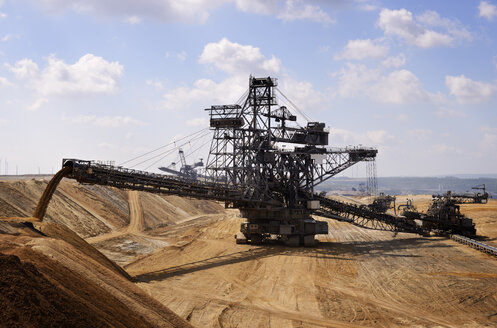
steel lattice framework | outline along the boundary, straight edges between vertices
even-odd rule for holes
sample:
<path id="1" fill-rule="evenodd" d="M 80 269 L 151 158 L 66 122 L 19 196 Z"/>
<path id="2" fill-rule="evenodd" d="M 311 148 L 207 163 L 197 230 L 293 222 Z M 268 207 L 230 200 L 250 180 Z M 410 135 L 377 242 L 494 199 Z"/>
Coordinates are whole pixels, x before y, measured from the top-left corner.
<path id="1" fill-rule="evenodd" d="M 313 193 L 314 187 L 360 161 L 373 161 L 377 153 L 376 149 L 359 147 L 349 148 L 326 148 L 328 141 L 328 132 L 324 127 L 324 123 L 311 122 L 305 127 L 296 126 L 296 117 L 284 106 L 279 107 L 275 92 L 277 80 L 273 78 L 258 78 L 250 77 L 248 94 L 242 105 L 231 105 L 213 106 L 207 110 L 210 114 L 210 125 L 214 132 L 206 168 L 209 175 L 216 181 L 225 181 L 242 189 L 244 200 L 263 200 L 287 208 L 301 208 L 306 206 L 305 202 L 309 200 L 308 195 Z M 283 147 L 288 144 L 297 145 L 292 149 L 287 150 Z"/>
<path id="2" fill-rule="evenodd" d="M 247 221 L 242 225 L 236 241 L 257 243 L 275 236 L 290 245 L 314 245 L 314 235 L 328 233 L 328 226 L 326 222 L 317 221 L 312 218 L 312 213 L 320 208 L 320 201 L 314 194 L 314 187 L 360 161 L 374 161 L 377 149 L 360 147 L 342 148 L 327 148 L 329 131 L 322 122 L 308 122 L 305 127 L 298 125 L 297 118 L 284 106 L 279 106 L 276 95 L 277 80 L 270 77 L 258 78 L 250 77 L 248 95 L 240 104 L 211 106 L 208 110 L 210 115 L 210 127 L 214 131 L 206 167 L 208 178 L 193 180 L 182 177 L 176 178 L 99 165 L 92 162 L 71 159 L 65 160 L 65 165 L 73 168 L 69 175 L 81 182 L 101 184 L 124 188 L 210 199 L 224 200 L 227 207 L 238 208 L 241 214 Z"/>

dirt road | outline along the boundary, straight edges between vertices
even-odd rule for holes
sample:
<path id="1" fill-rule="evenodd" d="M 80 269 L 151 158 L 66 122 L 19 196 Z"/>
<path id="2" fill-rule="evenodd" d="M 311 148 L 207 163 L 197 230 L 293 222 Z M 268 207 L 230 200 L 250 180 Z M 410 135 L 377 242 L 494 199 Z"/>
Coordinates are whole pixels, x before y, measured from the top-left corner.
<path id="1" fill-rule="evenodd" d="M 122 229 L 108 233 L 99 235 L 95 237 L 87 238 L 86 241 L 90 243 L 96 243 L 101 242 L 105 240 L 116 238 L 128 234 L 140 234 L 145 228 L 144 224 L 144 220 L 142 208 L 139 198 L 139 193 L 136 191 L 128 191 L 129 213 L 129 225 Z"/>

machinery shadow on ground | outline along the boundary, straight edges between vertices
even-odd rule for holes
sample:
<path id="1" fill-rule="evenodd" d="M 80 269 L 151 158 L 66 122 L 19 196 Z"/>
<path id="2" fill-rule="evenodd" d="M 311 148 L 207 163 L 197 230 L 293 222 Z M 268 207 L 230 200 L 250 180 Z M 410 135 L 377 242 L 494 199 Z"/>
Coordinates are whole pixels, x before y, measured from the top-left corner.
<path id="1" fill-rule="evenodd" d="M 379 256 L 402 257 L 419 257 L 421 256 L 410 253 L 401 252 L 405 250 L 427 248 L 449 248 L 454 247 L 447 244 L 437 243 L 436 241 L 446 239 L 444 238 L 435 239 L 419 237 L 412 237 L 410 238 L 384 240 L 364 241 L 335 242 L 323 241 L 313 248 L 303 248 L 304 252 L 309 251 L 313 254 L 322 257 L 330 255 L 358 255 Z"/>
<path id="2" fill-rule="evenodd" d="M 232 264 L 278 255 L 288 250 L 282 246 L 276 246 L 270 245 L 270 246 L 247 250 L 214 257 L 188 263 L 185 264 L 135 276 L 133 279 L 136 282 L 146 282 L 163 280 L 171 277 L 222 266 Z"/>
<path id="3" fill-rule="evenodd" d="M 281 245 L 270 244 L 242 251 L 214 257 L 188 263 L 138 275 L 132 278 L 136 282 L 143 282 L 160 281 L 172 277 L 209 269 L 268 257 L 279 256 L 291 256 L 310 257 L 334 260 L 351 260 L 350 256 L 355 255 L 406 257 L 420 257 L 416 255 L 398 252 L 408 249 L 433 248 L 444 248 L 453 246 L 439 243 L 436 243 L 429 239 L 423 238 L 404 238 L 406 239 L 350 242 L 319 242 L 315 247 L 288 247 Z"/>

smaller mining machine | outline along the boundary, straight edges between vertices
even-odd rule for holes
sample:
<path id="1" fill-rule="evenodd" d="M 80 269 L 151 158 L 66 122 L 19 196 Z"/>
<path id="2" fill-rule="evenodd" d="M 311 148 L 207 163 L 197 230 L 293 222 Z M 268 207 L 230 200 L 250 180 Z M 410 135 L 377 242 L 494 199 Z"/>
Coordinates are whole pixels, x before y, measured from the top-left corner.
<path id="1" fill-rule="evenodd" d="M 422 213 L 416 210 L 412 204 L 412 200 L 408 200 L 406 205 L 400 205 L 398 208 L 400 214 L 409 219 L 414 220 L 418 220 L 421 224 L 422 229 L 426 232 L 431 231 L 436 231 L 454 234 L 459 234 L 468 237 L 476 236 L 476 229 L 472 219 L 467 217 L 460 212 L 460 204 L 487 204 L 489 196 L 485 189 L 485 184 L 471 188 L 477 190 L 483 190 L 474 194 L 464 193 L 454 193 L 450 191 L 442 195 L 432 195 L 432 201 L 426 213 Z"/>
<path id="2" fill-rule="evenodd" d="M 199 179 L 199 174 L 197 169 L 204 166 L 203 160 L 204 159 L 200 158 L 199 162 L 195 162 L 192 164 L 187 164 L 185 156 L 183 149 L 179 148 L 179 153 L 178 151 L 181 166 L 179 170 L 176 170 L 176 162 L 172 162 L 168 167 L 159 167 L 159 170 L 163 171 L 167 173 L 179 176 L 193 180 Z"/>
<path id="3" fill-rule="evenodd" d="M 241 190 L 241 199 L 226 202 L 226 207 L 239 209 L 242 217 L 247 221 L 241 224 L 240 232 L 235 236 L 237 243 L 257 243 L 271 239 L 279 239 L 292 246 L 302 245 L 309 246 L 314 244 L 316 234 L 328 234 L 328 226 L 326 222 L 314 220 L 311 214 L 320 208 L 320 202 L 314 194 L 314 187 L 360 161 L 374 161 L 377 153 L 377 149 L 360 147 L 342 148 L 327 148 L 329 132 L 324 123 L 308 121 L 303 127 L 298 124 L 297 117 L 285 106 L 279 106 L 276 94 L 281 95 L 289 104 L 293 104 L 277 87 L 277 80 L 270 77 L 258 78 L 250 77 L 248 94 L 241 104 L 213 106 L 207 110 L 210 116 L 210 127 L 214 132 L 206 167 L 207 173 L 211 181 L 228 184 Z"/>

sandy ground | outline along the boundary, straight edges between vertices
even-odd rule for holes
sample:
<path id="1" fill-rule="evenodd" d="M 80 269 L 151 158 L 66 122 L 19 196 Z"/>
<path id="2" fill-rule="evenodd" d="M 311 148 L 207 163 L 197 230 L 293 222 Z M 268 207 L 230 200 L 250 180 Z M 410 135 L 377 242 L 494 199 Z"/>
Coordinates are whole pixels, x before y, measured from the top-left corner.
<path id="1" fill-rule="evenodd" d="M 330 221 L 330 235 L 320 238 L 320 244 L 314 248 L 288 248 L 276 245 L 261 247 L 246 245 L 235 245 L 232 239 L 240 221 L 233 212 L 228 218 L 206 222 L 200 221 L 186 230 L 183 237 L 171 239 L 170 246 L 131 262 L 124 268 L 138 281 L 138 285 L 195 326 L 204 327 L 290 327 L 295 326 L 314 327 L 369 326 L 466 326 L 473 327 L 497 325 L 497 260 L 444 238 L 424 238 L 417 235 L 366 230 L 344 223 Z"/>
<path id="2" fill-rule="evenodd" d="M 319 237 L 320 243 L 315 248 L 289 248 L 278 245 L 256 246 L 235 244 L 233 237 L 242 221 L 236 210 L 225 210 L 217 203 L 131 192 L 123 192 L 108 188 L 94 188 L 65 182 L 55 196 L 55 205 L 49 208 L 50 220 L 65 223 L 68 219 L 57 214 L 72 212 L 83 225 L 78 233 L 109 258 L 123 267 L 140 289 L 196 327 L 353 327 L 357 326 L 466 327 L 497 326 L 497 259 L 445 238 L 368 230 L 345 223 L 329 220 L 330 234 Z M 463 205 L 461 211 L 475 220 L 478 230 L 490 242 L 497 239 L 497 200 L 485 205 Z M 25 203 L 16 202 L 15 195 L 30 195 L 34 197 L 42 191 L 38 184 L 30 181 L 15 183 L 9 181 L 0 186 L 0 197 L 8 191 L 10 202 L 0 203 L 0 209 L 29 213 L 22 205 L 34 203 L 25 196 Z M 431 196 L 409 196 L 420 210 L 427 209 Z M 98 229 L 90 224 L 98 223 Z"/>

